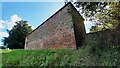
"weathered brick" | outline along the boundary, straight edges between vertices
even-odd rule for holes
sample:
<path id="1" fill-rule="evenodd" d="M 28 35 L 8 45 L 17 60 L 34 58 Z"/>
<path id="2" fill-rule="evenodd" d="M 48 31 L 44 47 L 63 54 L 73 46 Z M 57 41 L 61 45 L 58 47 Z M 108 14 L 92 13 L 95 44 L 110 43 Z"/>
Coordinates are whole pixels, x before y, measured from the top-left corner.
<path id="1" fill-rule="evenodd" d="M 52 16 L 48 19 L 42 24 L 39 26 L 32 32 L 26 37 L 26 40 L 25 49 L 52 49 L 67 48 L 72 48 L 76 49 L 74 48 L 81 46 L 85 36 L 85 31 L 84 22 L 83 24 L 84 19 L 79 15 L 79 13 L 71 3 L 69 3 L 67 4 Z"/>

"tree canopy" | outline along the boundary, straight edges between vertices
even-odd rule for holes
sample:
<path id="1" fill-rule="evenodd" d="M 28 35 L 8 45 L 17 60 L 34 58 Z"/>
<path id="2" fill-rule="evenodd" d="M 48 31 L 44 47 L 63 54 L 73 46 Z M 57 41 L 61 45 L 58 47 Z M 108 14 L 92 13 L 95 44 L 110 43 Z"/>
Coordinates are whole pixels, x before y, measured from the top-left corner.
<path id="1" fill-rule="evenodd" d="M 104 10 L 104 12 L 101 12 L 102 13 L 96 14 L 96 18 L 98 19 L 96 21 L 98 21 L 99 25 L 97 25 L 97 27 L 95 29 L 101 28 L 101 29 L 115 29 L 116 27 L 118 27 L 119 24 L 120 24 L 120 3 L 119 2 L 113 2 L 108 5 L 109 8 L 107 10 Z M 98 27 L 99 26 L 99 27 Z"/>
<path id="2" fill-rule="evenodd" d="M 17 24 L 10 30 L 7 30 L 7 31 L 9 35 L 8 37 L 4 37 L 3 42 L 5 46 L 11 49 L 23 49 L 25 44 L 25 39 L 26 37 L 32 30 L 31 26 L 29 26 L 27 21 L 22 20 L 15 23 Z"/>
<path id="3" fill-rule="evenodd" d="M 87 18 L 93 18 L 96 13 L 98 12 L 102 12 L 105 6 L 107 6 L 107 3 L 105 2 L 79 2 L 79 0 L 76 2 L 75 3 L 76 7 L 80 9 L 80 13 L 82 14 Z"/>
<path id="4" fill-rule="evenodd" d="M 94 32 L 106 29 L 112 29 L 116 28 L 120 21 L 120 2 L 119 1 L 117 2 L 78 2 L 79 0 L 76 2 L 75 1 L 76 7 L 80 8 L 80 13 L 83 14 L 87 21 L 89 18 L 89 21 L 91 21 L 95 22 L 95 26 L 92 26 L 90 30 L 92 32 Z"/>

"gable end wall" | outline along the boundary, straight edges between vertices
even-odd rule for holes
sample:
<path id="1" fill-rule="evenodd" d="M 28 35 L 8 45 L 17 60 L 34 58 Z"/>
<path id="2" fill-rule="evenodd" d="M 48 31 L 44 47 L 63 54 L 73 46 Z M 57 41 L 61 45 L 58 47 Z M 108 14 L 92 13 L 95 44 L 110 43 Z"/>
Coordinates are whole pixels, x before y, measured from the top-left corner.
<path id="1" fill-rule="evenodd" d="M 71 9 L 70 5 L 70 4 L 68 5 L 56 14 L 42 25 L 37 29 L 30 34 L 26 39 L 25 49 L 56 49 L 60 48 L 58 49 L 63 48 L 74 48 L 74 49 L 76 48 L 76 44 L 74 32 L 74 28 L 71 14 L 69 12 L 70 7 Z"/>

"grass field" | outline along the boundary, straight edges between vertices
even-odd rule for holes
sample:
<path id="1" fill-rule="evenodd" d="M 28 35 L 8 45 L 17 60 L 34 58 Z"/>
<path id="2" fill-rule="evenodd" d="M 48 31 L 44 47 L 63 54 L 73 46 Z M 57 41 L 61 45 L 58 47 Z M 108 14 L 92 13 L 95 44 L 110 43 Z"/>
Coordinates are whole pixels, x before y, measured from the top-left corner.
<path id="1" fill-rule="evenodd" d="M 81 52 L 76 51 L 78 50 L 68 49 L 59 49 L 57 50 L 16 50 L 6 51 L 8 50 L 3 51 L 2 56 L 3 54 L 3 66 L 7 66 L 5 65 L 10 66 L 48 66 L 48 65 L 52 66 L 50 65 L 54 66 L 58 66 L 73 65 L 77 65 L 79 61 L 75 61 L 77 60 L 81 57 L 82 57 L 80 54 L 80 53 L 83 54 L 81 53 L 85 51 L 81 49 Z"/>
<path id="2" fill-rule="evenodd" d="M 110 49 L 101 51 L 97 51 L 93 52 L 91 51 L 91 47 L 87 46 L 88 47 L 80 48 L 79 50 L 71 49 L 65 49 L 43 50 L 21 50 L 23 49 L 19 50 L 3 50 L 1 51 L 2 57 L 2 65 L 3 67 L 8 66 L 24 66 L 28 67 L 39 66 L 119 66 L 120 62 L 119 59 L 120 61 L 120 55 L 116 49 Z"/>

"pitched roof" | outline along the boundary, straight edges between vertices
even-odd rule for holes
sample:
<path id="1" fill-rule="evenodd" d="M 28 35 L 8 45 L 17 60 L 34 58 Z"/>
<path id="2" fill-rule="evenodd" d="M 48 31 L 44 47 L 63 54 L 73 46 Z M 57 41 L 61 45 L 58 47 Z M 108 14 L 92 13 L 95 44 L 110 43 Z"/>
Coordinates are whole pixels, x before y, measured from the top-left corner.
<path id="1" fill-rule="evenodd" d="M 54 16 L 63 9 L 70 4 L 73 8 L 80 16 L 84 21 L 84 19 L 77 10 L 73 5 L 71 2 L 69 2 L 66 4 L 60 9 L 50 17 L 40 25 L 31 32 L 27 35 L 29 35 L 36 30 L 45 23 Z"/>

